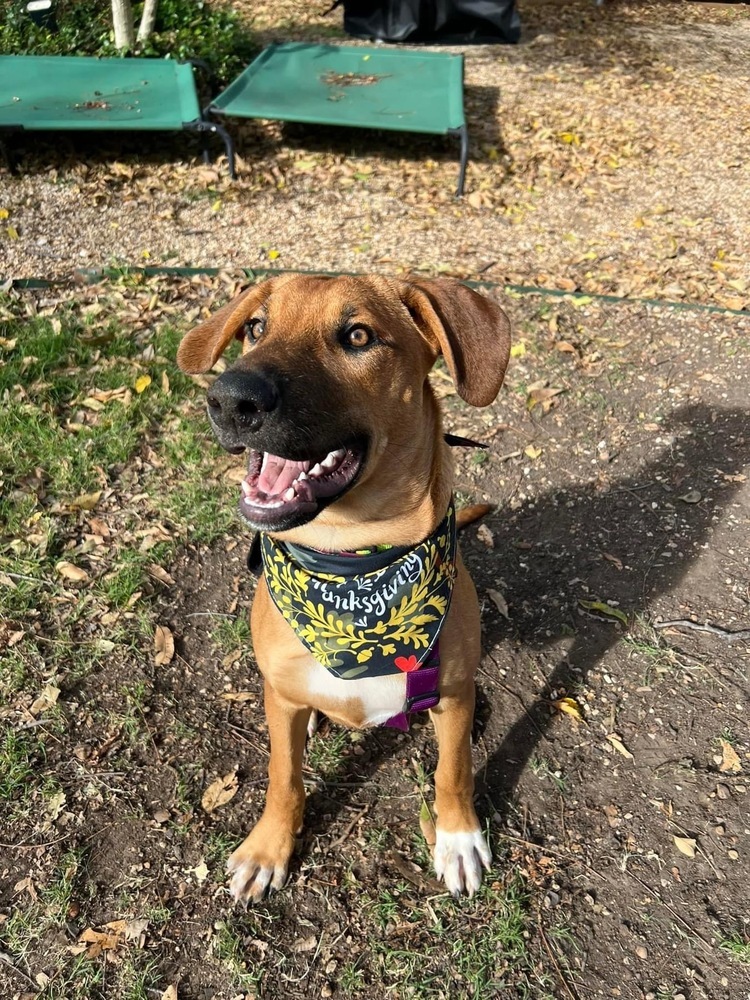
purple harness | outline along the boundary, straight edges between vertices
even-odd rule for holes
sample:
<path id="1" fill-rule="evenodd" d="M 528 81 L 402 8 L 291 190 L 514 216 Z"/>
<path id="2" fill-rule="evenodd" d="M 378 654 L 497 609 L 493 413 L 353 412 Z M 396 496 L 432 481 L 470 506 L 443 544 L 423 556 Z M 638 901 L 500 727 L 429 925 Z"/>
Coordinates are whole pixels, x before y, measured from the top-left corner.
<path id="1" fill-rule="evenodd" d="M 383 725 L 399 729 L 405 732 L 409 730 L 409 724 L 408 715 L 434 708 L 440 700 L 439 689 L 439 676 L 440 666 L 439 639 L 434 645 L 425 661 L 417 670 L 410 672 L 406 675 L 406 699 L 404 709 L 398 714 L 386 721 Z"/>

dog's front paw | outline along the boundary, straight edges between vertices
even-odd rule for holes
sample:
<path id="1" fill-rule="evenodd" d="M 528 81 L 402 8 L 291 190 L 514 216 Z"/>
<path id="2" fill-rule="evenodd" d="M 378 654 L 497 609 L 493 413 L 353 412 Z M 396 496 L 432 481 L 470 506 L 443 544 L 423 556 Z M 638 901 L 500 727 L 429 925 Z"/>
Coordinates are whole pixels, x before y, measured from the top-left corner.
<path id="1" fill-rule="evenodd" d="M 251 902 L 259 902 L 268 890 L 277 890 L 283 887 L 287 878 L 289 861 L 294 849 L 294 836 L 277 829 L 270 829 L 261 821 L 229 858 L 227 864 L 227 872 L 231 875 L 230 892 L 235 902 L 247 904 Z"/>
<path id="2" fill-rule="evenodd" d="M 489 868 L 491 861 L 491 853 L 485 838 L 480 829 L 464 832 L 447 832 L 437 827 L 434 853 L 434 866 L 438 877 L 444 881 L 447 888 L 455 897 L 464 892 L 471 896 L 479 889 L 483 876 L 483 868 Z"/>

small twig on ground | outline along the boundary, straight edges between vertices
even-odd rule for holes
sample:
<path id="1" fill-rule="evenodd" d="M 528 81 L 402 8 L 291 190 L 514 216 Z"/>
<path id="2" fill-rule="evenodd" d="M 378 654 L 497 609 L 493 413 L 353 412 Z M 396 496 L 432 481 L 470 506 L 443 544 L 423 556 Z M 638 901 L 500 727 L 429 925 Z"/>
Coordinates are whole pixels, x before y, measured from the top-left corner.
<path id="1" fill-rule="evenodd" d="M 718 626 L 707 623 L 703 624 L 687 619 L 677 619 L 668 621 L 654 622 L 653 627 L 657 629 L 662 629 L 670 627 L 685 628 L 717 635 L 721 638 L 731 642 L 737 639 L 745 639 L 750 640 L 750 629 L 731 630 Z"/>
<path id="2" fill-rule="evenodd" d="M 369 811 L 370 805 L 368 804 L 361 810 L 355 816 L 345 829 L 342 835 L 332 842 L 329 846 L 329 851 L 339 846 L 345 842 L 357 824 Z"/>
<path id="3" fill-rule="evenodd" d="M 9 967 L 14 972 L 32 986 L 36 993 L 38 990 L 38 984 L 25 972 L 17 966 L 12 957 L 7 953 L 3 951 L 0 951 L 0 961 Z"/>
<path id="4" fill-rule="evenodd" d="M 650 886 L 626 866 L 624 871 L 633 878 L 649 893 L 658 900 L 678 923 L 682 924 L 689 934 L 694 936 L 703 946 L 709 953 L 713 953 L 714 950 L 709 942 L 705 940 L 700 933 L 692 928 L 663 898 L 658 891 Z"/>
<path id="5" fill-rule="evenodd" d="M 542 940 L 555 968 L 558 976 L 570 1000 L 579 1000 L 577 994 L 573 992 L 564 976 L 553 950 L 550 945 L 544 932 L 543 923 L 540 915 L 538 926 Z"/>

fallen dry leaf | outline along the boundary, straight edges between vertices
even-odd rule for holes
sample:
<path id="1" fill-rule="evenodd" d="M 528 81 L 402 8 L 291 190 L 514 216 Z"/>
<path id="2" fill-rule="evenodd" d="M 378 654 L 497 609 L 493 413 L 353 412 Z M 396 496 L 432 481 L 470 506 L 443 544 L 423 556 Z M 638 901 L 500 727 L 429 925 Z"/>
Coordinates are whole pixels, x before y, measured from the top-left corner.
<path id="1" fill-rule="evenodd" d="M 548 412 L 552 406 L 554 398 L 566 390 L 562 388 L 541 387 L 532 389 L 528 393 L 526 403 L 528 411 L 532 411 L 536 406 L 540 405 L 544 413 Z"/>
<path id="2" fill-rule="evenodd" d="M 202 797 L 201 804 L 206 813 L 211 813 L 231 800 L 239 789 L 236 768 L 227 774 L 214 780 L 205 791 Z"/>
<path id="3" fill-rule="evenodd" d="M 736 773 L 741 771 L 742 767 L 740 759 L 738 755 L 730 743 L 721 737 L 720 742 L 722 749 L 722 761 L 718 769 L 722 772 Z"/>
<path id="4" fill-rule="evenodd" d="M 204 882 L 208 876 L 209 870 L 205 862 L 206 861 L 201 861 L 198 865 L 189 870 L 194 873 L 196 880 L 200 883 Z"/>
<path id="5" fill-rule="evenodd" d="M 167 586 L 175 586 L 175 581 L 169 573 L 161 567 L 156 564 L 151 564 L 148 569 L 151 577 L 164 584 Z"/>
<path id="6" fill-rule="evenodd" d="M 582 714 L 580 706 L 573 698 L 565 697 L 552 702 L 553 706 L 559 711 L 570 716 L 579 722 L 586 722 Z"/>
<path id="7" fill-rule="evenodd" d="M 86 582 L 89 578 L 89 574 L 83 569 L 67 561 L 61 561 L 56 564 L 56 569 L 59 575 L 73 582 Z"/>
<path id="8" fill-rule="evenodd" d="M 695 857 L 697 843 L 695 839 L 691 838 L 673 836 L 673 840 L 675 845 L 680 852 L 691 858 Z"/>
<path id="9" fill-rule="evenodd" d="M 509 618 L 508 607 L 507 603 L 503 595 L 498 591 L 494 589 L 487 589 L 487 595 L 500 613 L 507 619 Z"/>
<path id="10" fill-rule="evenodd" d="M 542 449 L 538 448 L 532 445 L 528 445 L 524 450 L 524 454 L 532 460 L 536 460 L 542 453 Z"/>
<path id="11" fill-rule="evenodd" d="M 627 749 L 618 735 L 614 734 L 609 734 L 605 737 L 617 751 L 624 757 L 633 761 L 634 757 L 633 754 Z"/>
<path id="12" fill-rule="evenodd" d="M 101 932 L 88 927 L 80 936 L 78 940 L 80 944 L 89 945 L 85 950 L 87 958 L 92 959 L 99 957 L 104 951 L 114 951 L 123 944 L 123 935 L 114 930 Z"/>
<path id="13" fill-rule="evenodd" d="M 154 636 L 155 664 L 159 666 L 166 665 L 173 659 L 175 651 L 174 638 L 169 628 L 165 626 L 157 625 Z"/>
<path id="14" fill-rule="evenodd" d="M 178 1000 L 177 987 L 173 984 L 168 986 L 162 995 L 160 1000 Z"/>
<path id="15" fill-rule="evenodd" d="M 621 560 L 617 557 L 607 552 L 603 552 L 603 557 L 608 561 L 615 565 L 618 570 L 623 570 L 623 564 Z"/>
<path id="16" fill-rule="evenodd" d="M 81 494 L 69 503 L 68 506 L 71 510 L 91 510 L 95 508 L 102 494 L 101 490 L 86 494 Z"/>
<path id="17" fill-rule="evenodd" d="M 235 702 L 244 702 L 256 700 L 257 696 L 254 692 L 248 691 L 239 691 L 237 692 L 228 692 L 222 693 L 220 697 L 224 700 Z"/>
<path id="18" fill-rule="evenodd" d="M 477 537 L 488 549 L 494 549 L 494 537 L 490 528 L 485 524 L 480 524 L 477 530 Z"/>
<path id="19" fill-rule="evenodd" d="M 31 705 L 30 709 L 31 715 L 38 716 L 56 704 L 60 694 L 60 689 L 52 684 L 45 685 L 40 694 Z"/>

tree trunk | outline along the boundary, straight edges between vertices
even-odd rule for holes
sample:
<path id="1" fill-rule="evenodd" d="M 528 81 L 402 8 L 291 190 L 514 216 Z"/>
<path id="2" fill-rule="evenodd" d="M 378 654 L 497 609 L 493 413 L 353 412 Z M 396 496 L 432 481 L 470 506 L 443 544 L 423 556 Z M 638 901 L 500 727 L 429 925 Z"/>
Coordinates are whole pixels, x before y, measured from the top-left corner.
<path id="1" fill-rule="evenodd" d="M 158 0 L 145 0 L 143 11 L 137 37 L 137 41 L 140 43 L 147 41 L 153 31 L 155 23 L 158 4 Z"/>
<path id="2" fill-rule="evenodd" d="M 135 33 L 133 15 L 130 0 L 112 0 L 112 11 L 115 40 L 115 45 L 118 50 L 128 49 L 132 50 L 135 45 Z"/>

